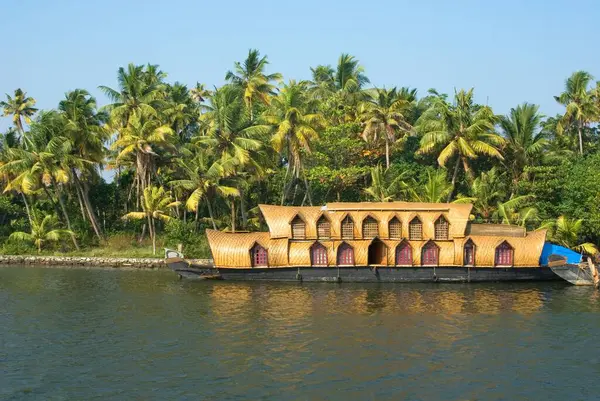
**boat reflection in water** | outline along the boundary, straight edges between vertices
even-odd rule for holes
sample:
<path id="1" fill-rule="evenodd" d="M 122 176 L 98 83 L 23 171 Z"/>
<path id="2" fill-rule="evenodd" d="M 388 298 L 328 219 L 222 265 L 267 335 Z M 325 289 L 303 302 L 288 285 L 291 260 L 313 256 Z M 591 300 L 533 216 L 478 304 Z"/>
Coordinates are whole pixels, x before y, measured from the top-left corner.
<path id="1" fill-rule="evenodd" d="M 216 282 L 211 285 L 210 293 L 211 301 L 210 307 L 215 315 L 225 318 L 258 315 L 263 319 L 292 321 L 322 314 L 357 314 L 361 315 L 382 314 L 441 314 L 445 315 L 479 313 L 494 315 L 507 312 L 530 314 L 540 311 L 544 304 L 544 287 L 516 284 L 483 285 L 479 286 L 459 285 L 408 285 L 404 286 L 384 285 L 358 285 L 348 284 L 331 286 L 328 284 L 307 286 L 288 284 L 234 282 L 236 283 Z"/>

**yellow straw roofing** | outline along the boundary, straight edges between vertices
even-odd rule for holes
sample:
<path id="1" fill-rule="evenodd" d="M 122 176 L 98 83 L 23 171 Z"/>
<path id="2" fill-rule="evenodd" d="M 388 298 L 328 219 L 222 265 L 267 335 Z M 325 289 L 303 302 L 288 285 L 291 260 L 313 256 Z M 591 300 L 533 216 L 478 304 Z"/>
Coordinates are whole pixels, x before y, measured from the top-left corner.
<path id="1" fill-rule="evenodd" d="M 331 222 L 331 238 L 342 238 L 341 225 L 343 220 L 348 216 L 353 220 L 354 239 L 362 239 L 363 220 L 370 216 L 377 222 L 378 236 L 382 238 L 389 238 L 389 221 L 395 217 L 400 220 L 402 236 L 406 238 L 409 234 L 409 222 L 416 217 L 423 223 L 423 239 L 433 239 L 435 235 L 435 223 L 441 215 L 449 222 L 449 238 L 464 237 L 472 206 L 468 204 L 393 202 L 386 203 L 365 202 L 361 203 L 330 203 L 323 207 L 307 207 L 260 205 L 261 211 L 269 228 L 271 238 L 292 238 L 291 222 L 297 215 L 306 223 L 306 238 L 317 238 L 317 222 L 323 215 Z"/>
<path id="2" fill-rule="evenodd" d="M 213 258 L 215 266 L 240 267 L 251 267 L 250 250 L 253 246 L 256 243 L 268 250 L 269 246 L 269 233 L 264 232 L 246 233 L 233 233 L 211 230 L 206 230 L 206 234 Z"/>

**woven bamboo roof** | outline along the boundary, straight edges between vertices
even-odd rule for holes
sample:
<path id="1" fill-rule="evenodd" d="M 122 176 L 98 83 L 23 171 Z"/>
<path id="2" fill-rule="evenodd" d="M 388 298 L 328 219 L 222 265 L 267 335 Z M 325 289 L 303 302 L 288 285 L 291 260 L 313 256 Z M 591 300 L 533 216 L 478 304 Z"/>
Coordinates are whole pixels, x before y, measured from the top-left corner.
<path id="1" fill-rule="evenodd" d="M 354 238 L 362 238 L 362 223 L 365 218 L 372 217 L 378 222 L 379 237 L 388 238 L 388 224 L 391 219 L 396 217 L 400 220 L 404 237 L 408 237 L 408 225 L 416 216 L 423 224 L 423 237 L 429 239 L 434 237 L 434 223 L 442 215 L 450 224 L 450 238 L 464 237 L 472 206 L 468 204 L 436 203 L 388 202 L 360 202 L 358 203 L 330 203 L 323 207 L 305 206 L 287 206 L 259 205 L 261 211 L 269 228 L 271 238 L 291 238 L 291 221 L 298 216 L 306 223 L 306 238 L 317 238 L 317 222 L 323 215 L 330 221 L 332 238 L 341 238 L 341 222 L 346 216 L 350 216 L 354 223 Z"/>

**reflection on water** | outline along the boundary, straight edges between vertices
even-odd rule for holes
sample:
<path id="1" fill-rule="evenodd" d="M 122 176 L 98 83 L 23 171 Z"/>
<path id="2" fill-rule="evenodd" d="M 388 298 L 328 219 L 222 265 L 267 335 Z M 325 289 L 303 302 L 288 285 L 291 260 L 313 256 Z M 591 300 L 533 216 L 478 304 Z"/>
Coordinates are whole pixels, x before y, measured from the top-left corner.
<path id="1" fill-rule="evenodd" d="M 600 373 L 600 350 L 595 339 L 600 322 L 599 292 L 557 283 L 481 284 L 382 284 L 186 282 L 167 272 L 18 268 L 0 268 L 0 399 L 147 399 L 374 399 L 544 399 L 549 400 L 594 399 L 598 393 L 593 388 Z"/>

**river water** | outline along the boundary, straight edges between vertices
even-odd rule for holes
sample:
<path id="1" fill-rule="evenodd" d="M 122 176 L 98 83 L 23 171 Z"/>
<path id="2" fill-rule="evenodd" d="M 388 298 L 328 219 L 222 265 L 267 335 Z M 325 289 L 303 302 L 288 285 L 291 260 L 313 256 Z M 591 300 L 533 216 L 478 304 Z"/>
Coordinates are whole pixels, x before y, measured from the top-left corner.
<path id="1" fill-rule="evenodd" d="M 560 282 L 516 284 L 363 284 L 186 282 L 165 271 L 141 271 L 0 267 L 0 399 L 5 400 L 338 400 L 600 400 L 600 293 L 589 288 L 573 287 Z"/>

